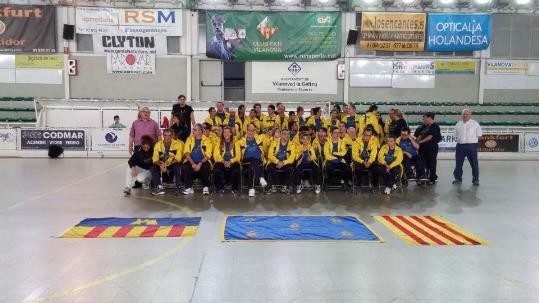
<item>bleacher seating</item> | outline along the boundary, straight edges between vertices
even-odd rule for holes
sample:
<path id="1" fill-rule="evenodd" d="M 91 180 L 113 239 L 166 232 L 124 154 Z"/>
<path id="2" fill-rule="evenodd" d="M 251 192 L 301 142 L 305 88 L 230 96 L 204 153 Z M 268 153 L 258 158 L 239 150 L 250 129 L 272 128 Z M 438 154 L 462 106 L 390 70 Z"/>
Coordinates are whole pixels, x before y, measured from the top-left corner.
<path id="1" fill-rule="evenodd" d="M 28 97 L 0 97 L 0 124 L 35 124 L 37 119 L 36 118 L 36 110 L 34 100 L 34 98 Z"/>
<path id="2" fill-rule="evenodd" d="M 390 108 L 398 108 L 405 114 L 405 118 L 410 125 L 420 125 L 423 113 L 429 111 L 436 113 L 436 119 L 439 125 L 444 126 L 453 126 L 460 118 L 461 112 L 463 108 L 468 108 L 472 109 L 474 118 L 479 121 L 485 126 L 505 126 L 522 127 L 539 126 L 539 102 L 492 102 L 480 104 L 476 102 L 425 101 L 421 102 L 415 101 L 408 102 L 400 101 L 388 101 L 382 102 L 367 101 L 349 102 L 355 105 L 359 113 L 364 113 L 369 106 L 374 104 L 378 105 L 381 115 L 385 119 Z M 334 102 L 333 104 L 343 105 L 345 102 Z"/>

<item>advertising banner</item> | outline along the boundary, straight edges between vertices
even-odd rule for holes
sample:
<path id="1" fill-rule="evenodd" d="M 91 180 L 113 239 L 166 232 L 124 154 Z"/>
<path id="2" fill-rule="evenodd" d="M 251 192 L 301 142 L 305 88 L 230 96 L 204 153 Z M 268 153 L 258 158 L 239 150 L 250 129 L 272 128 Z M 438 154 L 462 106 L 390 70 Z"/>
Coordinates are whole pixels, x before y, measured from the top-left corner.
<path id="1" fill-rule="evenodd" d="M 502 60 L 487 60 L 486 73 L 489 74 L 495 74 L 518 75 L 526 75 L 528 70 L 528 65 L 526 61 Z"/>
<path id="2" fill-rule="evenodd" d="M 127 151 L 128 149 L 129 129 L 115 129 L 109 128 L 107 129 L 96 129 L 92 131 L 92 145 L 91 147 L 93 151 Z"/>
<path id="3" fill-rule="evenodd" d="M 137 35 L 117 34 L 115 35 L 93 35 L 93 44 L 95 53 L 123 53 L 129 51 L 142 51 L 160 55 L 167 55 L 167 40 L 165 36 L 145 36 Z"/>
<path id="4" fill-rule="evenodd" d="M 56 20 L 55 7 L 53 6 L 0 4 L 0 52 L 11 52 L 50 53 L 56 52 L 56 29 L 55 31 Z"/>
<path id="5" fill-rule="evenodd" d="M 16 148 L 16 130 L 12 129 L 0 129 L 0 150 L 15 150 Z"/>
<path id="6" fill-rule="evenodd" d="M 448 133 L 442 133 L 441 141 L 438 143 L 439 149 L 439 151 L 444 152 L 454 152 L 456 149 L 457 142 L 454 133 Z"/>
<path id="7" fill-rule="evenodd" d="M 264 12 L 242 11 L 206 11 L 206 55 L 210 58 L 225 60 L 248 61 L 264 60 L 289 61 L 319 61 L 339 58 L 341 53 L 341 17 L 339 12 Z"/>
<path id="8" fill-rule="evenodd" d="M 85 142 L 85 130 L 45 130 L 25 129 L 21 129 L 21 149 L 27 150 L 30 149 L 37 149 L 44 150 L 48 149 L 50 145 L 57 145 L 62 146 L 66 150 L 85 150 L 86 145 Z"/>
<path id="9" fill-rule="evenodd" d="M 426 14 L 422 13 L 395 13 L 373 12 L 365 12 L 361 14 L 361 30 L 359 42 L 360 48 L 365 49 L 388 51 L 423 51 L 425 44 Z"/>
<path id="10" fill-rule="evenodd" d="M 336 71 L 337 62 L 333 61 L 326 62 L 252 62 L 252 93 L 280 93 L 284 94 L 289 93 L 312 94 L 337 94 L 337 82 L 336 75 L 331 73 Z"/>
<path id="11" fill-rule="evenodd" d="M 80 34 L 104 34 L 108 35 L 115 34 L 136 34 L 174 36 L 182 36 L 182 11 L 175 9 L 125 9 L 97 7 L 76 7 L 76 32 Z"/>
<path id="12" fill-rule="evenodd" d="M 393 74 L 420 75 L 434 75 L 435 67 L 433 60 L 426 60 L 418 61 L 406 60 L 402 61 L 396 60 L 393 63 Z"/>
<path id="13" fill-rule="evenodd" d="M 519 152 L 519 134 L 488 134 L 481 137 L 478 144 L 478 152 Z"/>
<path id="14" fill-rule="evenodd" d="M 525 136 L 525 152 L 539 152 L 539 133 L 526 133 Z"/>
<path id="15" fill-rule="evenodd" d="M 489 46 L 491 38 L 491 15 L 485 14 L 468 14 L 464 15 L 458 14 L 436 14 L 428 13 L 428 20 L 427 37 L 425 51 L 448 52 L 477 51 L 487 49 Z"/>
<path id="16" fill-rule="evenodd" d="M 472 75 L 476 73 L 476 61 L 470 61 L 448 60 L 435 60 L 435 73 L 438 74 L 472 74 Z"/>
<path id="17" fill-rule="evenodd" d="M 31 68 L 36 69 L 34 68 L 53 69 L 64 69 L 64 55 L 21 55 L 17 54 L 15 60 L 16 68 Z"/>
<path id="18" fill-rule="evenodd" d="M 147 51 L 130 51 L 122 52 L 118 52 L 110 53 L 106 53 L 107 73 L 116 74 L 155 74 L 155 55 Z"/>

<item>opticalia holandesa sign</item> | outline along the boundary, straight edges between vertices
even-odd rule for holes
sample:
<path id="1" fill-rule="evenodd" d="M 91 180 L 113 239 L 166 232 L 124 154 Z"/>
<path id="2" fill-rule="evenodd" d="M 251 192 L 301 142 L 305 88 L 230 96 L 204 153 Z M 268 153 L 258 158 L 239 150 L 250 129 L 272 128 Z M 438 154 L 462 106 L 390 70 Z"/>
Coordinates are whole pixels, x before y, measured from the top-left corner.
<path id="1" fill-rule="evenodd" d="M 425 51 L 451 52 L 470 51 L 486 50 L 489 46 L 491 37 L 491 15 L 471 15 L 435 14 L 428 14 L 428 23 L 426 44 Z"/>
<path id="2" fill-rule="evenodd" d="M 129 129 L 115 129 L 109 128 L 107 129 L 96 129 L 92 131 L 92 147 L 91 147 L 93 151 L 128 151 L 128 147 Z"/>
<path id="3" fill-rule="evenodd" d="M 85 150 L 86 145 L 85 143 L 86 139 L 84 130 L 43 130 L 25 129 L 21 129 L 21 149 L 48 149 L 50 145 L 57 145 L 61 146 L 66 150 Z"/>
<path id="4" fill-rule="evenodd" d="M 337 94 L 337 87 L 336 70 L 337 63 L 334 60 L 325 62 L 252 62 L 252 93 L 271 93 L 284 94 L 288 93 L 309 94 Z"/>

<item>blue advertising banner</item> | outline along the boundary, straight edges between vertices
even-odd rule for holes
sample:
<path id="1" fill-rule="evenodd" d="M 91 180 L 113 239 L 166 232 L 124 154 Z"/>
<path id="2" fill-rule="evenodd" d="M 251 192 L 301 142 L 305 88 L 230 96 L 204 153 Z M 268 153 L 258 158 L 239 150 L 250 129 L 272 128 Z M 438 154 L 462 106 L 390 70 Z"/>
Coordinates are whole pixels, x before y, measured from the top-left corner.
<path id="1" fill-rule="evenodd" d="M 483 50 L 489 47 L 491 36 L 491 16 L 486 14 L 480 15 L 466 15 L 444 14 L 428 14 L 427 29 L 427 38 L 425 50 L 428 51 L 454 52 L 463 51 L 474 51 Z"/>

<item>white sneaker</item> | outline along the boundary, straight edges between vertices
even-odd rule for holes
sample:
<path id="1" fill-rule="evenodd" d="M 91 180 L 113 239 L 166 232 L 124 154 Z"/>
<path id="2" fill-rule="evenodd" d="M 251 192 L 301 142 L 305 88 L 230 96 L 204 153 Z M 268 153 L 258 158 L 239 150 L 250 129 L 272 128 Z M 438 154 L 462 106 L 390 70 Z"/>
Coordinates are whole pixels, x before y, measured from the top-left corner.
<path id="1" fill-rule="evenodd" d="M 315 194 L 320 194 L 321 190 L 321 186 L 319 185 L 315 185 Z"/>
<path id="2" fill-rule="evenodd" d="M 250 197 L 254 197 L 255 195 L 255 189 L 249 189 L 248 196 Z"/>
<path id="3" fill-rule="evenodd" d="M 131 192 L 131 188 L 129 187 L 125 187 L 123 191 L 124 194 L 129 195 Z"/>
<path id="4" fill-rule="evenodd" d="M 203 195 L 209 195 L 209 188 L 207 187 L 203 187 Z"/>
<path id="5" fill-rule="evenodd" d="M 391 193 L 391 188 L 389 187 L 385 187 L 384 193 L 387 195 L 390 195 Z"/>
<path id="6" fill-rule="evenodd" d="M 186 195 L 193 194 L 194 194 L 194 192 L 193 188 L 188 188 L 184 190 L 183 189 L 182 194 Z"/>
<path id="7" fill-rule="evenodd" d="M 395 184 L 392 186 L 392 190 L 396 190 L 397 189 L 397 185 Z"/>
<path id="8" fill-rule="evenodd" d="M 143 189 L 146 190 L 150 189 L 150 187 L 149 183 L 143 183 L 142 186 Z"/>
<path id="9" fill-rule="evenodd" d="M 265 188 L 267 185 L 267 181 L 262 177 L 260 177 L 259 181 L 262 188 Z"/>
<path id="10" fill-rule="evenodd" d="M 300 194 L 303 188 L 303 184 L 302 186 L 301 184 L 297 186 L 296 190 L 296 194 Z"/>

